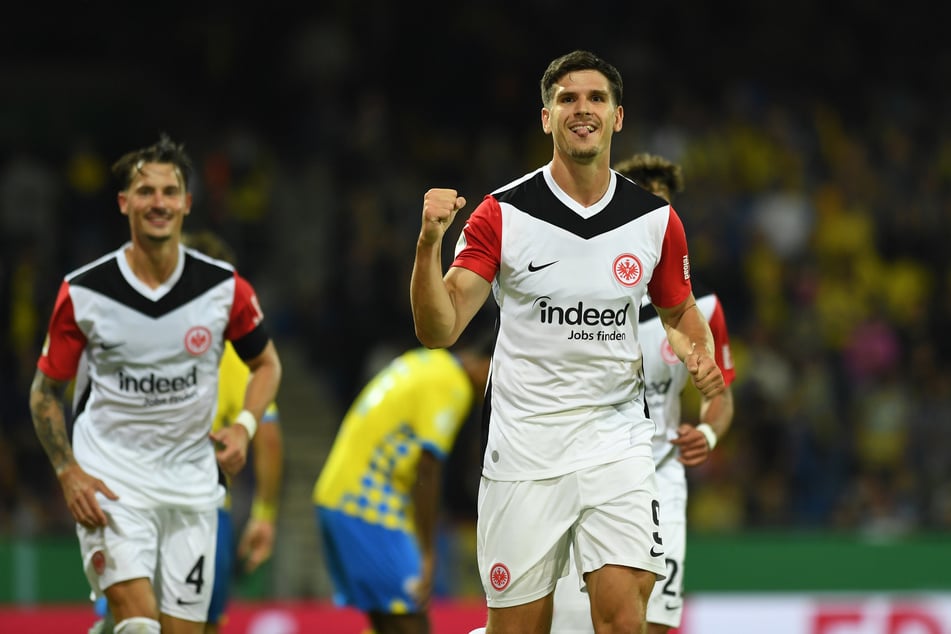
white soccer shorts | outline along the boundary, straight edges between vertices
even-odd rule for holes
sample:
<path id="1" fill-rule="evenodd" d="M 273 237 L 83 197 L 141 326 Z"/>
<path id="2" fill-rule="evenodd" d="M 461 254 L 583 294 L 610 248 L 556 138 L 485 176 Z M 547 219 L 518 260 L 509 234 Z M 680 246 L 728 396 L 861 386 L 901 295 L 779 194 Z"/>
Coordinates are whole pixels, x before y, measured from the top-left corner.
<path id="1" fill-rule="evenodd" d="M 77 529 L 85 572 L 93 592 L 100 595 L 114 583 L 145 577 L 151 581 L 161 613 L 191 621 L 206 622 L 214 581 L 217 526 L 217 508 L 197 511 L 177 508 L 139 509 L 128 507 L 99 495 L 98 500 L 109 521 L 107 527 L 92 529 L 77 524 Z"/>
<path id="2" fill-rule="evenodd" d="M 558 579 L 568 574 L 569 548 L 574 546 L 582 572 L 595 570 L 609 563 L 650 571 L 661 577 L 665 574 L 664 557 L 657 521 L 659 505 L 652 458 L 636 457 L 584 469 L 558 477 L 535 481 L 499 481 L 482 478 L 479 494 L 477 532 L 477 560 L 489 607 L 498 608 L 515 606 L 531 602 L 552 592 Z"/>

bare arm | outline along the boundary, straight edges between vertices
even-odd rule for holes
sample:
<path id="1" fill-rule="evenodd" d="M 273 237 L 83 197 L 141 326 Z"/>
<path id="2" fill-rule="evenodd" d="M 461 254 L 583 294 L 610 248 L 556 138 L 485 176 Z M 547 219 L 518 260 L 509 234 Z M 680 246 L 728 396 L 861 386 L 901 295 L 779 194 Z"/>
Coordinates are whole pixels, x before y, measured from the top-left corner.
<path id="1" fill-rule="evenodd" d="M 277 352 L 273 342 L 269 341 L 260 354 L 246 362 L 251 372 L 249 382 L 246 389 L 244 407 L 252 413 L 259 422 L 262 418 L 268 406 L 276 400 L 282 373 L 282 366 Z"/>
<path id="2" fill-rule="evenodd" d="M 465 199 L 457 195 L 454 189 L 431 189 L 424 196 L 421 231 L 418 240 L 410 288 L 411 302 L 416 334 L 422 344 L 431 348 L 448 347 L 455 343 L 459 336 L 488 297 L 491 285 L 475 273 L 464 269 L 452 268 L 444 277 L 442 270 L 442 243 L 446 231 L 459 211 L 465 204 Z"/>
<path id="3" fill-rule="evenodd" d="M 428 603 L 431 594 L 435 565 L 435 537 L 440 498 L 442 465 L 438 458 L 430 452 L 422 450 L 417 468 L 417 478 L 412 492 L 414 508 L 414 517 L 417 539 L 422 556 L 422 568 L 420 584 L 416 591 L 418 604 L 424 608 Z"/>
<path id="4" fill-rule="evenodd" d="M 731 426 L 734 413 L 734 404 L 731 387 L 727 386 L 723 391 L 711 398 L 703 397 L 700 408 L 700 422 L 709 424 L 718 438 L 722 438 L 727 432 Z"/>
<path id="5" fill-rule="evenodd" d="M 730 428 L 734 412 L 732 389 L 728 385 L 723 391 L 710 398 L 703 396 L 701 398 L 699 422 L 710 426 L 714 433 L 716 439 L 722 438 Z M 679 448 L 679 456 L 678 460 L 687 466 L 695 466 L 704 462 L 709 456 L 712 449 L 705 435 L 698 431 L 697 427 L 687 423 L 683 423 L 677 428 L 678 436 L 671 442 Z"/>
<path id="6" fill-rule="evenodd" d="M 245 393 L 244 408 L 254 416 L 256 421 L 260 421 L 268 405 L 275 400 L 280 382 L 282 369 L 279 357 L 273 343 L 270 340 L 260 354 L 245 362 L 252 372 Z M 250 441 L 247 429 L 242 425 L 229 425 L 211 434 L 211 438 L 218 443 L 217 460 L 224 471 L 231 476 L 236 475 L 244 466 Z"/>
<path id="7" fill-rule="evenodd" d="M 42 370 L 37 370 L 30 390 L 30 408 L 35 431 L 55 471 L 63 491 L 68 508 L 77 522 L 90 527 L 105 526 L 107 519 L 95 497 L 97 491 L 112 499 L 119 499 L 102 481 L 87 474 L 75 460 L 66 427 L 63 404 L 63 396 L 67 383 L 49 378 Z"/>
<path id="8" fill-rule="evenodd" d="M 250 573 L 270 558 L 273 549 L 275 529 L 283 471 L 283 446 L 282 435 L 279 423 L 275 421 L 262 424 L 253 439 L 253 464 L 255 475 L 255 491 L 250 517 L 239 544 L 239 556 L 245 560 L 245 568 Z"/>
<path id="9" fill-rule="evenodd" d="M 722 391 L 724 387 L 722 374 L 715 361 L 713 336 L 707 321 L 697 305 L 692 293 L 679 305 L 669 308 L 655 307 L 663 324 L 673 351 L 684 363 L 695 385 L 705 397 L 710 398 Z"/>

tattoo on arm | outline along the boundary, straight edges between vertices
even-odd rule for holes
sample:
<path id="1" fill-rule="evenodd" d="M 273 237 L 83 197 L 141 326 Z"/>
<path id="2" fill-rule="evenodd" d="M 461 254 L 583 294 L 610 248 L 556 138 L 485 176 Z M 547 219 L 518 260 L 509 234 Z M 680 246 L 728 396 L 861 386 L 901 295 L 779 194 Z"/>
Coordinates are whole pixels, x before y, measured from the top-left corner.
<path id="1" fill-rule="evenodd" d="M 57 475 L 68 466 L 75 462 L 66 427 L 63 402 L 66 383 L 52 379 L 37 369 L 31 388 L 30 397 L 30 406 L 34 427 L 38 437 Z"/>

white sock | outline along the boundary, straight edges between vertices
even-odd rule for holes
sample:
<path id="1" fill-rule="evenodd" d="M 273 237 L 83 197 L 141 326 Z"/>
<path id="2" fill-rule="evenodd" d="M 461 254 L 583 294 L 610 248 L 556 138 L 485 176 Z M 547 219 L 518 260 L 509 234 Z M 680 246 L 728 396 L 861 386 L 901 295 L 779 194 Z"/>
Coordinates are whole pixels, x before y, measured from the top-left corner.
<path id="1" fill-rule="evenodd" d="M 115 625 L 114 630 L 114 634 L 161 634 L 160 622 L 146 617 L 133 617 L 124 620 Z"/>
<path id="2" fill-rule="evenodd" d="M 481 627 L 471 631 L 469 634 L 486 634 L 486 629 L 485 627 Z"/>

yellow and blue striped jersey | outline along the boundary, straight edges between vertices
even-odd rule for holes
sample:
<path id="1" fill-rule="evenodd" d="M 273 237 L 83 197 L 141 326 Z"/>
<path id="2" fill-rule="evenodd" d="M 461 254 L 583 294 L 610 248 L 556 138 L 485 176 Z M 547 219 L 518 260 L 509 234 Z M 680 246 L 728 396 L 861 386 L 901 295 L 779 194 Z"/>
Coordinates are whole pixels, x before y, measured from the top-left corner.
<path id="1" fill-rule="evenodd" d="M 347 412 L 313 491 L 313 501 L 318 506 L 337 510 L 375 525 L 412 532 L 411 492 L 421 451 L 427 450 L 443 460 L 450 451 L 457 435 L 468 414 L 474 397 L 472 384 L 458 360 L 447 350 L 417 348 L 404 353 L 395 359 L 365 386 Z"/>

